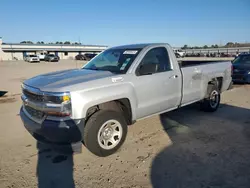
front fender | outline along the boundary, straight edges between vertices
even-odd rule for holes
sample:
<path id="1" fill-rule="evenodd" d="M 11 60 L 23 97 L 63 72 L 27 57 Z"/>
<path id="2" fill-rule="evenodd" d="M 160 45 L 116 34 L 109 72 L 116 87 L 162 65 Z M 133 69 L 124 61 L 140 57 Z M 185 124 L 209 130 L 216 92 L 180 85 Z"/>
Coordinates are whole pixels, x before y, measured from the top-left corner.
<path id="1" fill-rule="evenodd" d="M 78 92 L 75 92 L 71 94 L 72 102 L 72 118 L 74 119 L 78 119 L 85 118 L 87 113 L 87 111 L 90 107 L 103 103 L 120 99 L 125 98 L 129 100 L 131 108 L 132 116 L 132 120 L 135 120 L 136 116 L 135 111 L 137 104 L 136 96 L 133 85 L 129 83 L 120 83 L 114 85 L 114 84 L 107 86 L 96 88 L 90 90 Z"/>

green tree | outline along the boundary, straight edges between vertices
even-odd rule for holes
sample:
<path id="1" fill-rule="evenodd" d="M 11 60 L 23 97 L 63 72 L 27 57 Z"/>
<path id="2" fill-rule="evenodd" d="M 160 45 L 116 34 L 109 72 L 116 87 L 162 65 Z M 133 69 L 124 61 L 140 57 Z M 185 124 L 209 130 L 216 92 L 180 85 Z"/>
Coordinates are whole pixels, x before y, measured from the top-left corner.
<path id="1" fill-rule="evenodd" d="M 240 47 L 242 45 L 239 43 L 235 42 L 234 47 Z"/>
<path id="2" fill-rule="evenodd" d="M 214 46 L 214 48 L 218 48 L 219 47 L 216 43 Z"/>
<path id="3" fill-rule="evenodd" d="M 204 45 L 203 48 L 206 49 L 209 47 L 206 45 Z"/>
<path id="4" fill-rule="evenodd" d="M 224 46 L 227 47 L 234 47 L 234 43 L 233 42 L 229 42 Z"/>
<path id="5" fill-rule="evenodd" d="M 64 44 L 72 44 L 68 41 L 65 41 Z"/>
<path id="6" fill-rule="evenodd" d="M 188 45 L 185 44 L 182 48 L 183 49 L 188 49 Z"/>

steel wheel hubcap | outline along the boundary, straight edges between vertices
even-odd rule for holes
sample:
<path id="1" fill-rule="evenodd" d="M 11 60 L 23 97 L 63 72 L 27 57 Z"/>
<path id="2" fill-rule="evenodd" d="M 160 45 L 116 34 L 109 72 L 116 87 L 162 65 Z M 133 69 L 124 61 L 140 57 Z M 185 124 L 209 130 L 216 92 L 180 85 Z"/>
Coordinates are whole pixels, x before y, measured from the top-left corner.
<path id="1" fill-rule="evenodd" d="M 211 107 L 215 108 L 217 106 L 219 99 L 219 95 L 218 91 L 215 90 L 211 93 L 210 98 L 210 103 Z"/>
<path id="2" fill-rule="evenodd" d="M 103 123 L 98 132 L 98 137 L 97 135 L 98 143 L 102 148 L 107 150 L 112 149 L 120 142 L 122 135 L 122 127 L 120 123 L 116 120 L 112 120 L 114 119 L 110 120 L 109 120 L 104 123 Z"/>

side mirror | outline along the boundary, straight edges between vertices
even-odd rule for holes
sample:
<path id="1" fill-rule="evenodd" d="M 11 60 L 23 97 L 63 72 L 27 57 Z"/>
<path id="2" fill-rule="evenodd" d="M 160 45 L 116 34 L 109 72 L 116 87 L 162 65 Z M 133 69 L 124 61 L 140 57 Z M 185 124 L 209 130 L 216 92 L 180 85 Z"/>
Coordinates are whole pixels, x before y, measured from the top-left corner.
<path id="1" fill-rule="evenodd" d="M 146 63 L 148 64 L 144 64 L 139 67 L 139 72 L 138 70 L 139 75 L 149 75 L 154 73 L 157 72 L 158 65 L 154 63 L 148 63 L 150 64 Z"/>

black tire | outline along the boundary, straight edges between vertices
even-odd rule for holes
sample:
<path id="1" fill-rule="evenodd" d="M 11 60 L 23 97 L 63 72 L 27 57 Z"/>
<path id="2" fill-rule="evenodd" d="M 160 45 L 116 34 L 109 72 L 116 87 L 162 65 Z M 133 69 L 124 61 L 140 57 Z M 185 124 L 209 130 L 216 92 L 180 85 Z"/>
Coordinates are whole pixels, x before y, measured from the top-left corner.
<path id="1" fill-rule="evenodd" d="M 125 140 L 127 133 L 127 125 L 125 120 L 121 113 L 116 111 L 106 110 L 99 110 L 91 116 L 88 120 L 84 129 L 84 135 L 83 140 L 84 144 L 88 150 L 98 156 L 103 157 L 110 155 L 116 152 L 121 146 Z M 120 140 L 116 146 L 114 148 L 110 149 L 106 149 L 102 148 L 98 142 L 98 133 L 102 125 L 109 120 L 115 120 L 119 122 L 122 128 L 122 134 Z"/>
<path id="2" fill-rule="evenodd" d="M 208 86 L 207 93 L 207 97 L 202 101 L 201 102 L 201 110 L 205 111 L 206 112 L 213 112 L 217 110 L 220 104 L 220 92 L 218 88 L 218 85 L 216 84 L 209 84 Z"/>

